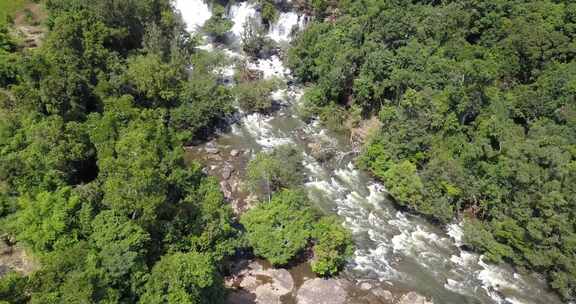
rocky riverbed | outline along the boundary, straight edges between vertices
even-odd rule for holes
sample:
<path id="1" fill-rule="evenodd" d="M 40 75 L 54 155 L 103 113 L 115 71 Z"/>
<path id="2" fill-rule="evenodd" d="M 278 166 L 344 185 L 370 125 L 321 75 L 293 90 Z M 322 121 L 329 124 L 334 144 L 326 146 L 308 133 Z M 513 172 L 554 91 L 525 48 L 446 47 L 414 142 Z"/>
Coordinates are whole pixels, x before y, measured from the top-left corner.
<path id="1" fill-rule="evenodd" d="M 393 286 L 373 280 L 366 280 L 358 281 L 352 278 L 343 277 L 327 279 L 317 277 L 311 270 L 309 261 L 305 261 L 290 268 L 273 268 L 265 261 L 258 259 L 243 259 L 232 262 L 231 274 L 225 278 L 226 285 L 229 289 L 228 304 L 249 304 L 253 303 L 264 304 L 415 304 L 428 304 L 433 303 L 417 293 L 407 290 L 398 289 Z M 239 149 L 231 144 L 227 143 L 225 137 L 215 139 L 199 145 L 185 147 L 188 161 L 200 162 L 203 166 L 206 174 L 219 178 L 222 192 L 233 208 L 235 215 L 239 216 L 256 203 L 256 197 L 252 196 L 246 189 L 243 180 L 247 164 L 255 151 L 248 149 Z M 294 130 L 296 135 L 302 142 L 306 149 L 316 160 L 323 161 L 331 157 L 330 153 L 334 149 L 329 142 L 322 141 L 322 137 L 308 135 L 302 130 Z"/>
<path id="2" fill-rule="evenodd" d="M 249 304 L 253 303 L 264 304 L 384 304 L 432 304 L 426 298 L 414 292 L 398 290 L 376 281 L 355 282 L 346 278 L 336 278 L 326 279 L 316 277 L 310 270 L 309 265 L 303 264 L 290 269 L 272 268 L 263 261 L 259 260 L 245 260 L 235 264 L 239 267 L 226 280 L 226 284 L 230 291 L 228 298 L 228 304 Z"/>
<path id="3" fill-rule="evenodd" d="M 442 228 L 435 226 L 423 219 L 396 209 L 387 197 L 386 186 L 375 181 L 355 166 L 354 157 L 360 149 L 355 143 L 370 135 L 370 130 L 379 128 L 377 119 L 346 126 L 353 132 L 343 138 L 314 121 L 304 120 L 298 115 L 304 88 L 294 80 L 290 71 L 282 62 L 283 47 L 270 58 L 247 58 L 238 47 L 244 24 L 251 18 L 260 18 L 257 2 L 239 1 L 227 7 L 226 17 L 235 22 L 226 45 L 215 45 L 208 36 L 205 44 L 197 48 L 208 51 L 220 50 L 236 60 L 247 60 L 250 68 L 260 71 L 265 79 L 275 78 L 284 81 L 285 87 L 272 93 L 274 101 L 282 105 L 277 111 L 268 115 L 239 113 L 226 132 L 222 132 L 208 143 L 187 148 L 189 159 L 202 162 L 206 168 L 206 173 L 219 178 L 222 191 L 238 215 L 254 205 L 255 199 L 248 194 L 242 180 L 247 163 L 257 152 L 288 144 L 298 149 L 303 156 L 307 182 L 305 186 L 310 198 L 320 210 L 328 214 L 335 214 L 343 219 L 343 225 L 352 231 L 357 250 L 340 278 L 328 280 L 302 275 L 306 262 L 295 268 L 268 272 L 269 267 L 253 265 L 253 261 L 238 262 L 237 272 L 229 277 L 232 301 L 244 301 L 235 303 L 330 303 L 415 303 L 419 304 L 432 302 L 446 304 L 495 304 L 524 303 L 543 304 L 558 303 L 556 296 L 549 293 L 541 279 L 528 274 L 520 274 L 509 266 L 487 264 L 482 256 L 462 250 L 462 232 L 458 222 Z M 303 30 L 309 18 L 289 1 L 274 1 L 281 4 L 278 19 L 270 28 L 267 36 L 282 46 L 288 46 L 294 31 Z M 175 1 L 191 31 L 196 31 L 212 14 L 208 3 L 201 0 Z M 234 86 L 233 73 L 235 67 L 233 63 L 221 74 L 223 83 Z M 286 270 L 294 281 L 293 288 L 283 280 L 287 278 Z"/>

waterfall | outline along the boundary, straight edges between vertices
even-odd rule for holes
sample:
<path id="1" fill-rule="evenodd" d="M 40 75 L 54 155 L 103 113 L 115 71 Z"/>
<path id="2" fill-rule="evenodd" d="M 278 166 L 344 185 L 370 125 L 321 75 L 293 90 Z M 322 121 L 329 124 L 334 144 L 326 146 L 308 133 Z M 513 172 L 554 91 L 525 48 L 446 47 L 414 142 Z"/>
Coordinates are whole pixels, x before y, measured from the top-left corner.
<path id="1" fill-rule="evenodd" d="M 256 9 L 256 4 L 248 2 L 244 2 L 237 4 L 233 5 L 230 9 L 229 15 L 230 19 L 234 22 L 234 24 L 231 30 L 235 37 L 240 38 L 244 30 L 244 26 L 249 19 L 250 18 L 255 18 L 259 17 L 258 13 Z"/>
<path id="2" fill-rule="evenodd" d="M 290 35 L 294 29 L 303 29 L 305 24 L 304 20 L 305 20 L 304 16 L 301 16 L 294 12 L 282 12 L 275 23 L 271 25 L 269 36 L 271 39 L 279 43 L 282 42 L 288 42 L 292 39 Z"/>
<path id="3" fill-rule="evenodd" d="M 176 7 L 180 12 L 189 32 L 196 32 L 212 15 L 211 10 L 207 3 L 201 0 L 184 0 L 180 1 L 176 1 Z"/>

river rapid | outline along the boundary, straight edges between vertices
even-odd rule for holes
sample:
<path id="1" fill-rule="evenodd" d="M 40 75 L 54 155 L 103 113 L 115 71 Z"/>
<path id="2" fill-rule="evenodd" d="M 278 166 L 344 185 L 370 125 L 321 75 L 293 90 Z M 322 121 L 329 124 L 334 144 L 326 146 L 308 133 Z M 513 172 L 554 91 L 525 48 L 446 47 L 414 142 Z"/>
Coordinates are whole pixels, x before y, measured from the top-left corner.
<path id="1" fill-rule="evenodd" d="M 306 123 L 296 115 L 303 89 L 293 81 L 289 70 L 283 64 L 280 56 L 275 55 L 268 59 L 251 62 L 249 67 L 262 71 L 265 78 L 278 77 L 286 84 L 284 88 L 273 93 L 273 99 L 284 106 L 278 111 L 268 116 L 257 114 L 244 115 L 239 110 L 239 120 L 231 126 L 231 130 L 218 135 L 217 144 L 253 153 L 285 144 L 292 144 L 303 153 L 307 176 L 306 186 L 310 196 L 320 209 L 329 214 L 336 214 L 344 220 L 344 225 L 352 231 L 357 248 L 343 275 L 357 282 L 372 280 L 396 288 L 415 291 L 431 299 L 437 304 L 494 303 L 556 304 L 562 301 L 547 289 L 545 282 L 533 274 L 520 274 L 507 265 L 493 265 L 484 262 L 481 255 L 461 250 L 462 229 L 456 222 L 443 228 L 437 227 L 418 217 L 397 210 L 387 198 L 385 185 L 380 184 L 355 167 L 353 160 L 354 153 L 352 146 L 342 135 L 333 133 L 324 128 L 318 122 Z M 223 49 L 231 58 L 245 58 L 238 48 L 239 38 L 248 17 L 259 18 L 257 6 L 250 2 L 238 2 L 227 9 L 228 16 L 234 23 L 227 46 L 218 46 L 208 43 L 199 47 L 204 50 Z M 290 43 L 292 29 L 304 29 L 307 17 L 293 11 L 284 11 L 271 27 L 268 36 L 284 48 Z M 212 16 L 210 6 L 200 0 L 176 0 L 175 4 L 187 25 L 187 31 L 201 33 L 200 26 Z M 330 160 L 321 163 L 312 157 L 308 143 L 312 140 L 331 148 L 335 155 Z M 218 72 L 230 82 L 234 65 Z"/>

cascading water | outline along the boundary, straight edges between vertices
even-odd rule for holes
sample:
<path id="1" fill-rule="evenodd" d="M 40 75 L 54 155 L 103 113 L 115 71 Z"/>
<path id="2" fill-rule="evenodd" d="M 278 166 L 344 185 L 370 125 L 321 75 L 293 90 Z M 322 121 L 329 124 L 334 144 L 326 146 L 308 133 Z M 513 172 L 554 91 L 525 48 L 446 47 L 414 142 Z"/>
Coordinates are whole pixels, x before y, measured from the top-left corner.
<path id="1" fill-rule="evenodd" d="M 196 1 L 198 0 L 190 1 L 182 0 L 175 2 L 177 8 L 180 12 L 189 32 L 194 32 L 198 31 L 198 28 L 204 24 L 212 15 L 211 10 L 208 4 L 203 1 Z"/>
<path id="2" fill-rule="evenodd" d="M 277 22 L 271 25 L 270 31 L 268 36 L 273 40 L 279 43 L 282 42 L 289 42 L 294 29 L 299 29 L 304 27 L 305 17 L 294 12 L 282 12 L 279 16 Z"/>
<path id="3" fill-rule="evenodd" d="M 294 105 L 297 105 L 302 94 L 301 89 L 289 84 L 286 89 L 276 92 L 273 97 L 290 105 L 272 116 L 265 116 L 257 114 L 244 115 L 239 123 L 232 125 L 232 132 L 222 134 L 218 140 L 221 144 L 231 145 L 236 149 L 256 151 L 286 144 L 292 144 L 301 149 L 304 156 L 304 165 L 308 169 L 306 186 L 310 195 L 323 211 L 336 213 L 344 219 L 344 223 L 353 233 L 358 249 L 345 274 L 357 280 L 375 279 L 396 286 L 416 291 L 433 299 L 435 304 L 490 303 L 522 303 L 547 304 L 562 303 L 555 295 L 547 291 L 545 283 L 531 274 L 521 275 L 509 267 L 486 264 L 481 256 L 460 250 L 462 232 L 458 224 L 448 225 L 447 233 L 420 218 L 395 210 L 387 199 L 385 188 L 354 167 L 352 160 L 342 161 L 346 157 L 337 157 L 325 163 L 320 163 L 303 149 L 308 143 L 301 137 L 314 138 L 333 144 L 341 155 L 350 155 L 350 148 L 347 142 L 325 130 L 318 123 L 306 124 L 295 114 Z M 211 15 L 202 0 L 179 0 L 175 2 L 191 31 L 204 23 Z M 293 27 L 303 28 L 305 19 L 294 12 L 283 12 L 270 28 L 269 37 L 277 42 L 288 41 Z M 248 2 L 235 3 L 229 10 L 229 16 L 235 23 L 232 31 L 234 36 L 239 37 L 248 18 L 258 17 L 256 5 Z M 250 63 L 250 67 L 262 71 L 265 78 L 280 77 L 288 82 L 291 74 L 277 55 L 271 58 Z M 231 57 L 240 58 L 245 57 L 236 49 L 232 47 L 226 51 Z M 204 45 L 203 50 L 215 49 L 214 45 Z"/>
<path id="4" fill-rule="evenodd" d="M 243 2 L 235 5 L 231 7 L 229 14 L 230 18 L 234 23 L 233 27 L 232 27 L 231 31 L 236 37 L 240 37 L 244 29 L 246 22 L 248 22 L 249 18 L 254 18 L 258 16 L 256 9 L 256 5 L 252 3 L 248 2 Z"/>

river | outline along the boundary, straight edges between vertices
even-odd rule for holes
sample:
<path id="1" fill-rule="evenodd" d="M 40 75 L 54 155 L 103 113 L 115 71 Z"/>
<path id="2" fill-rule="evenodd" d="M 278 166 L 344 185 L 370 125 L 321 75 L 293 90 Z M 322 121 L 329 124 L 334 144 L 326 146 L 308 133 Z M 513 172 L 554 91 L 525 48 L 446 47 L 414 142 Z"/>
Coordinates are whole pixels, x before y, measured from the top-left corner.
<path id="1" fill-rule="evenodd" d="M 462 234 L 460 226 L 456 223 L 443 228 L 435 226 L 420 218 L 397 210 L 387 199 L 385 186 L 375 181 L 354 166 L 352 148 L 345 138 L 322 127 L 318 122 L 306 123 L 299 118 L 296 112 L 303 89 L 293 82 L 289 71 L 277 55 L 272 58 L 251 63 L 251 67 L 262 71 L 265 77 L 280 77 L 287 84 L 286 88 L 273 94 L 275 99 L 286 106 L 270 116 L 256 114 L 242 115 L 240 120 L 231 126 L 231 131 L 220 134 L 217 140 L 218 144 L 254 152 L 270 149 L 278 145 L 292 144 L 302 152 L 307 170 L 307 188 L 310 196 L 324 212 L 338 214 L 344 221 L 344 225 L 352 231 L 357 248 L 343 275 L 357 281 L 376 280 L 391 286 L 415 291 L 432 299 L 437 304 L 496 303 L 554 304 L 561 302 L 556 295 L 548 290 L 545 283 L 534 274 L 520 274 L 508 265 L 495 265 L 484 263 L 482 256 L 461 250 Z M 232 57 L 242 58 L 237 41 L 248 17 L 258 17 L 256 5 L 246 2 L 238 2 L 228 9 L 228 17 L 234 21 L 231 36 L 233 43 L 226 47 L 226 52 Z M 200 0 L 176 0 L 176 6 L 180 11 L 189 31 L 200 32 L 199 28 L 211 15 L 209 6 Z M 304 28 L 306 19 L 293 11 L 282 12 L 276 22 L 267 35 L 281 45 L 288 45 L 292 28 Z M 307 145 L 311 138 L 334 148 L 337 156 L 326 162 L 321 163 L 311 156 Z M 199 48 L 209 50 L 216 47 L 209 43 Z"/>

